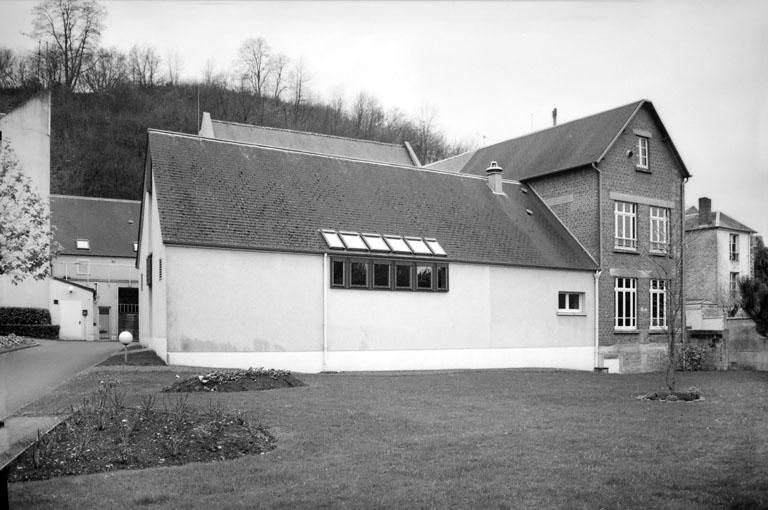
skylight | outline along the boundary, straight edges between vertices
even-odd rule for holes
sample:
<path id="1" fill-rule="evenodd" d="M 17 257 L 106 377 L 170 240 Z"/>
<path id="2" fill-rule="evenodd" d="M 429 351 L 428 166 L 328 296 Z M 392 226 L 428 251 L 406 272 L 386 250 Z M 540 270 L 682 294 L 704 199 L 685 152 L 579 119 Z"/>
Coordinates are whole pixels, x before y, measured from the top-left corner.
<path id="1" fill-rule="evenodd" d="M 344 249 L 345 247 L 341 241 L 338 235 L 335 231 L 323 230 L 321 232 L 327 245 L 332 249 Z"/>
<path id="2" fill-rule="evenodd" d="M 85 239 L 77 239 L 76 242 L 76 247 L 77 249 L 88 250 L 90 249 L 89 240 Z"/>
<path id="3" fill-rule="evenodd" d="M 389 252 L 390 250 L 389 246 L 385 243 L 381 235 L 377 234 L 367 234 L 362 234 L 363 239 L 370 249 L 370 250 L 374 251 Z"/>
<path id="4" fill-rule="evenodd" d="M 384 236 L 385 241 L 392 251 L 398 253 L 405 253 L 409 254 L 413 252 L 412 251 L 401 237 L 397 236 Z"/>
<path id="5" fill-rule="evenodd" d="M 363 241 L 359 233 L 341 232 L 340 231 L 339 235 L 347 249 L 354 250 L 363 250 L 367 251 L 368 249 L 367 245 Z"/>
<path id="6" fill-rule="evenodd" d="M 139 243 L 135 242 L 133 244 L 133 251 L 136 252 L 138 251 L 138 244 Z"/>
<path id="7" fill-rule="evenodd" d="M 434 254 L 438 256 L 446 256 L 447 254 L 439 243 L 436 239 L 429 238 L 425 238 L 426 243 Z"/>
<path id="8" fill-rule="evenodd" d="M 428 247 L 425 243 L 421 238 L 411 237 L 406 237 L 405 240 L 408 244 L 411 249 L 415 254 L 428 255 L 432 255 L 432 253 Z"/>

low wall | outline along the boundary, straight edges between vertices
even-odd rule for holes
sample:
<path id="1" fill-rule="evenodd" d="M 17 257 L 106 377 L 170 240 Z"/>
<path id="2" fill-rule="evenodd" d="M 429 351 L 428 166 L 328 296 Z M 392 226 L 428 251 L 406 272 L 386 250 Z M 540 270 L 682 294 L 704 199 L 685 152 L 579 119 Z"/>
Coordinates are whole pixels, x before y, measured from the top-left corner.
<path id="1" fill-rule="evenodd" d="M 754 322 L 747 318 L 730 318 L 726 320 L 727 342 L 727 349 L 729 366 L 748 368 L 764 371 L 768 371 L 768 337 L 763 337 L 756 332 Z"/>

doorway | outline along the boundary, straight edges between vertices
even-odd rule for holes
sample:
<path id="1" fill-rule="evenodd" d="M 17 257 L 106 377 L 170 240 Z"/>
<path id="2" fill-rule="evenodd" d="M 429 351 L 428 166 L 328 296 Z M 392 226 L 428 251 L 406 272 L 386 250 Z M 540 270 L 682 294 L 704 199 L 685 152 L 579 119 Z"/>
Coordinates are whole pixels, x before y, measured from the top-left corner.
<path id="1" fill-rule="evenodd" d="M 110 339 L 110 307 L 106 306 L 99 306 L 99 317 L 98 321 L 99 333 L 99 340 Z"/>
<path id="2" fill-rule="evenodd" d="M 60 327 L 59 338 L 67 340 L 85 340 L 85 330 L 83 322 L 82 307 L 80 300 L 59 300 L 60 322 Z"/>

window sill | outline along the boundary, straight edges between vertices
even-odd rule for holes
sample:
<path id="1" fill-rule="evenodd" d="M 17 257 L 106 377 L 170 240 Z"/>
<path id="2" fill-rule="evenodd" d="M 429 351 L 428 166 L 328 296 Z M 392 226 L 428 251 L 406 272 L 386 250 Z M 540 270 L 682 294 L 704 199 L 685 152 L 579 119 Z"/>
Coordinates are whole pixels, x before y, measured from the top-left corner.
<path id="1" fill-rule="evenodd" d="M 653 256 L 662 257 L 667 257 L 669 256 L 669 252 L 667 251 L 663 251 L 649 250 L 649 254 Z"/>
<path id="2" fill-rule="evenodd" d="M 668 332 L 667 328 L 650 328 L 649 331 L 649 335 L 664 335 Z"/>
<path id="3" fill-rule="evenodd" d="M 582 311 L 572 311 L 558 310 L 557 313 L 558 316 L 587 316 L 586 312 Z"/>
<path id="4" fill-rule="evenodd" d="M 614 247 L 613 251 L 616 253 L 621 253 L 638 255 L 638 252 L 636 248 L 632 248 Z"/>
<path id="5" fill-rule="evenodd" d="M 634 329 L 618 329 L 614 328 L 614 334 L 639 334 L 639 332 L 636 328 Z"/>
<path id="6" fill-rule="evenodd" d="M 650 174 L 652 173 L 650 169 L 650 168 L 638 166 L 636 164 L 635 168 L 637 172 L 646 173 L 646 174 Z"/>

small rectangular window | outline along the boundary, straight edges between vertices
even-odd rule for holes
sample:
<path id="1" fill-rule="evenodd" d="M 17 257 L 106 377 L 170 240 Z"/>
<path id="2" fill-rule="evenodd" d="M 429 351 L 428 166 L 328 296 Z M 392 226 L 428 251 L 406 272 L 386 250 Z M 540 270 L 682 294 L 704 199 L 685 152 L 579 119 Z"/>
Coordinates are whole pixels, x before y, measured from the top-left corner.
<path id="1" fill-rule="evenodd" d="M 431 251 L 424 241 L 421 238 L 407 237 L 405 239 L 408 245 L 413 252 L 413 253 L 423 255 L 432 255 Z"/>
<path id="2" fill-rule="evenodd" d="M 637 307 L 636 294 L 637 280 L 633 278 L 620 278 L 615 278 L 614 297 L 614 325 L 615 329 L 624 330 L 633 330 L 637 328 Z"/>
<path id="3" fill-rule="evenodd" d="M 729 286 L 730 293 L 730 297 L 731 301 L 735 301 L 739 296 L 739 288 L 738 286 L 739 272 L 730 272 L 730 288 Z"/>
<path id="4" fill-rule="evenodd" d="M 431 265 L 416 265 L 417 283 L 417 288 L 423 290 L 432 290 L 432 279 L 433 269 Z"/>
<path id="5" fill-rule="evenodd" d="M 638 168 L 647 169 L 649 168 L 649 138 L 642 136 L 638 136 L 638 155 L 637 166 Z"/>
<path id="6" fill-rule="evenodd" d="M 411 289 L 411 270 L 412 266 L 409 264 L 396 264 L 396 289 Z"/>
<path id="7" fill-rule="evenodd" d="M 739 238 L 738 234 L 730 234 L 729 239 L 730 243 L 730 261 L 739 261 L 739 249 L 738 251 Z"/>
<path id="8" fill-rule="evenodd" d="M 447 254 L 437 240 L 430 238 L 425 238 L 426 243 L 432 251 L 434 255 L 441 256 L 446 256 Z"/>
<path id="9" fill-rule="evenodd" d="M 650 329 L 666 329 L 667 325 L 666 310 L 666 280 L 651 279 L 649 284 L 650 290 Z"/>
<path id="10" fill-rule="evenodd" d="M 389 252 L 390 248 L 386 244 L 381 236 L 377 234 L 365 234 L 361 235 L 371 251 Z"/>
<path id="11" fill-rule="evenodd" d="M 331 267 L 332 274 L 331 277 L 332 287 L 344 287 L 344 274 L 345 264 L 343 260 L 332 260 Z"/>
<path id="12" fill-rule="evenodd" d="M 582 293 L 574 292 L 558 292 L 558 312 L 569 313 L 582 312 Z"/>
<path id="13" fill-rule="evenodd" d="M 153 276 L 152 265 L 152 254 L 149 254 L 146 259 L 146 283 L 147 287 L 152 287 Z"/>
<path id="14" fill-rule="evenodd" d="M 363 241 L 359 234 L 355 233 L 351 233 L 341 232 L 340 237 L 347 249 L 352 250 L 362 250 L 367 251 L 368 249 L 367 245 Z"/>
<path id="15" fill-rule="evenodd" d="M 329 248 L 334 249 L 344 249 L 345 247 L 341 240 L 336 232 L 328 230 L 323 230 L 321 232 L 324 239 Z"/>
<path id="16" fill-rule="evenodd" d="M 437 290 L 444 291 L 448 289 L 448 270 L 447 266 L 443 265 L 437 265 Z"/>
<path id="17" fill-rule="evenodd" d="M 655 207 L 651 206 L 649 210 L 650 222 L 650 249 L 652 252 L 663 253 L 667 252 L 669 240 L 669 208 Z"/>
<path id="18" fill-rule="evenodd" d="M 614 213 L 615 219 L 615 248 L 636 250 L 637 246 L 636 225 L 636 204 L 628 202 L 616 201 Z"/>
<path id="19" fill-rule="evenodd" d="M 80 250 L 88 250 L 90 249 L 89 240 L 85 239 L 77 239 L 76 242 L 76 248 Z"/>
<path id="20" fill-rule="evenodd" d="M 405 253 L 410 254 L 413 252 L 411 250 L 402 238 L 398 236 L 384 236 L 385 241 L 393 252 L 400 253 Z"/>
<path id="21" fill-rule="evenodd" d="M 384 262 L 374 262 L 373 266 L 374 280 L 373 284 L 374 288 L 390 288 L 390 280 L 391 264 Z"/>
<path id="22" fill-rule="evenodd" d="M 76 261 L 76 275 L 90 275 L 90 270 L 89 261 L 85 259 L 81 259 Z"/>
<path id="23" fill-rule="evenodd" d="M 368 288 L 368 264 L 363 261 L 351 261 L 350 266 L 350 287 Z"/>

